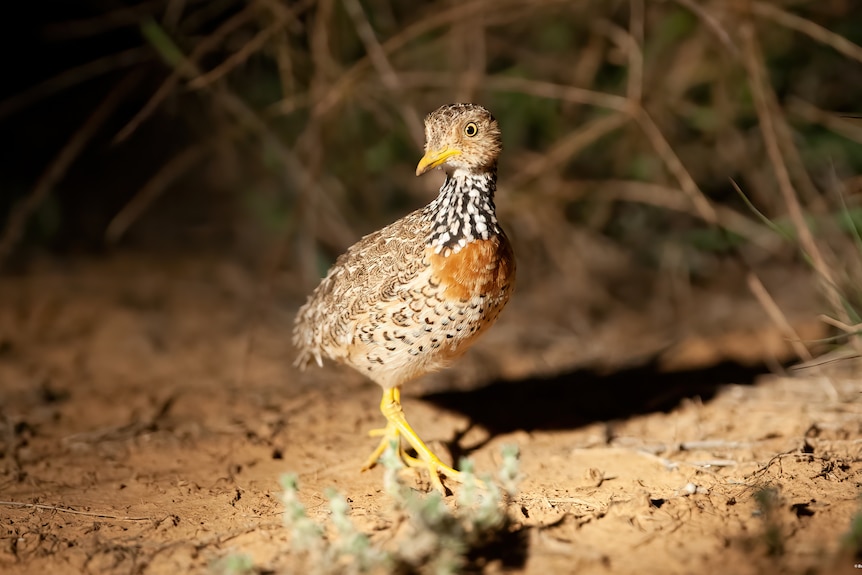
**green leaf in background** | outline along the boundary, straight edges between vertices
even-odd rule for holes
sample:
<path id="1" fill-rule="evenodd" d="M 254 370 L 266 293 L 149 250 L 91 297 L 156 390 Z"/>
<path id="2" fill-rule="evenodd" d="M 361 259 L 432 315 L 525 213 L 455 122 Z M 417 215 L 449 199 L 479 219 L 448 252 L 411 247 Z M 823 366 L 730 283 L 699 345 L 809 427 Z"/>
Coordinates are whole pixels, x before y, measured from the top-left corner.
<path id="1" fill-rule="evenodd" d="M 156 50 L 162 59 L 170 66 L 177 69 L 185 60 L 185 55 L 181 49 L 176 45 L 170 36 L 158 22 L 151 18 L 148 18 L 141 21 L 140 26 L 141 32 L 144 37 Z"/>
<path id="2" fill-rule="evenodd" d="M 660 160 L 653 154 L 636 154 L 631 157 L 627 170 L 628 177 L 635 180 L 648 182 L 654 181 L 662 169 Z"/>

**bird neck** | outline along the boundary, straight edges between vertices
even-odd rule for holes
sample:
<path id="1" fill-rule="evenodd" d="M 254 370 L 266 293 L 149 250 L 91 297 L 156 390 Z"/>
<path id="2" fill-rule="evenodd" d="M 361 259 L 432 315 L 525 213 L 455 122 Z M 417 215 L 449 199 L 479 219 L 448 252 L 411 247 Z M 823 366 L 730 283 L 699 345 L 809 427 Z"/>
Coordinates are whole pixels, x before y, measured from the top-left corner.
<path id="1" fill-rule="evenodd" d="M 426 214 L 432 221 L 432 231 L 428 243 L 436 253 L 446 256 L 459 251 L 472 241 L 485 240 L 502 233 L 497 221 L 494 202 L 494 194 L 496 190 L 496 166 L 492 166 L 489 171 L 476 173 L 459 170 L 447 175 L 437 197 L 426 209 Z"/>

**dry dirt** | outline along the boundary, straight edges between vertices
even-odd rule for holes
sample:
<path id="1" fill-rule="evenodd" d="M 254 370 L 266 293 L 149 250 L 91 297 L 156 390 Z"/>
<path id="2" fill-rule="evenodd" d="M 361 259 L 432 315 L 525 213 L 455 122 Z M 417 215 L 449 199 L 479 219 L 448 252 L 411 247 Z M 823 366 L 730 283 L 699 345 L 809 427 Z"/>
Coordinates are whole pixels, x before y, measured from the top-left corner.
<path id="1" fill-rule="evenodd" d="M 364 432 L 379 425 L 379 389 L 351 372 L 333 366 L 300 374 L 292 369 L 288 333 L 295 297 L 281 301 L 238 267 L 226 263 L 154 262 L 142 257 L 46 264 L 0 281 L 0 566 L 2 573 L 190 573 L 211 571 L 220 559 L 235 553 L 249 553 L 260 571 L 304 572 L 282 520 L 279 477 L 296 471 L 310 516 L 322 521 L 329 513 L 323 492 L 333 486 L 350 499 L 356 523 L 384 548 L 397 538 L 398 517 L 382 487 L 382 470 L 358 471 L 374 442 Z M 405 409 L 415 428 L 445 456 L 470 455 L 480 472 L 496 469 L 502 444 L 517 444 L 522 454 L 520 492 L 510 509 L 521 535 L 503 560 L 491 548 L 483 559 L 486 572 L 545 573 L 851 573 L 859 560 L 840 548 L 854 515 L 862 512 L 862 401 L 858 359 L 829 364 L 830 379 L 806 369 L 783 376 L 754 376 L 757 370 L 736 366 L 695 369 L 726 357 L 766 357 L 781 341 L 751 303 L 738 302 L 737 330 L 673 337 L 628 323 L 614 334 L 598 328 L 575 349 L 571 334 L 529 321 L 535 302 L 527 288 L 482 345 L 452 370 L 405 389 Z M 652 366 L 604 376 L 572 371 L 584 357 L 602 341 L 619 341 L 634 366 L 644 357 L 691 370 L 663 376 Z M 405 478 L 420 491 L 430 488 L 423 477 Z M 709 321 L 711 307 L 700 303 L 699 320 Z M 538 352 L 531 334 L 551 342 Z M 812 336 L 819 331 L 802 321 L 799 330 Z"/>

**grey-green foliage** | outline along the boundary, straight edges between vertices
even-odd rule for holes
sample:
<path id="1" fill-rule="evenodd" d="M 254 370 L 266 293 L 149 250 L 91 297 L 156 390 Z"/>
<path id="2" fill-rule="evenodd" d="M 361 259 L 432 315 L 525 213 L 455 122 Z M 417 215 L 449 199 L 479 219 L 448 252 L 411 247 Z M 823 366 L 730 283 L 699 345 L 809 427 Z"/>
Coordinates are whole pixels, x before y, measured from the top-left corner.
<path id="1" fill-rule="evenodd" d="M 283 490 L 284 518 L 285 525 L 291 531 L 292 544 L 297 551 L 307 553 L 313 556 L 321 553 L 325 547 L 322 528 L 307 516 L 305 507 L 298 498 L 298 477 L 294 474 L 286 474 L 281 481 Z"/>
<path id="2" fill-rule="evenodd" d="M 754 493 L 754 498 L 758 506 L 758 513 L 763 520 L 763 529 L 762 538 L 768 554 L 772 556 L 782 555 L 785 550 L 785 542 L 786 536 L 784 532 L 778 515 L 781 507 L 781 498 L 778 489 L 772 486 L 764 486 Z"/>
<path id="3" fill-rule="evenodd" d="M 320 524 L 309 518 L 298 496 L 298 483 L 295 475 L 287 475 L 282 479 L 285 522 L 291 534 L 292 551 L 305 555 L 309 572 L 318 574 L 415 572 L 442 575 L 460 573 L 467 564 L 467 553 L 494 541 L 509 529 L 511 521 L 507 513 L 508 502 L 515 495 L 518 476 L 518 449 L 513 447 L 503 448 L 503 462 L 498 474 L 499 488 L 490 477 L 477 478 L 469 461 L 461 461 L 465 480 L 456 490 L 456 506 L 449 505 L 438 492 L 421 493 L 406 486 L 398 475 L 404 466 L 394 445 L 383 454 L 384 490 L 390 497 L 404 527 L 397 531 L 395 540 L 384 549 L 375 545 L 367 535 L 359 531 L 351 519 L 349 505 L 345 498 L 334 490 L 327 491 L 331 515 L 328 524 Z"/>
<path id="4" fill-rule="evenodd" d="M 213 571 L 219 575 L 244 575 L 254 573 L 255 569 L 253 560 L 249 555 L 241 553 L 233 553 L 216 562 L 213 566 Z"/>
<path id="5" fill-rule="evenodd" d="M 844 548 L 853 554 L 854 558 L 862 560 L 862 508 L 851 518 L 850 527 L 844 536 L 842 542 Z"/>

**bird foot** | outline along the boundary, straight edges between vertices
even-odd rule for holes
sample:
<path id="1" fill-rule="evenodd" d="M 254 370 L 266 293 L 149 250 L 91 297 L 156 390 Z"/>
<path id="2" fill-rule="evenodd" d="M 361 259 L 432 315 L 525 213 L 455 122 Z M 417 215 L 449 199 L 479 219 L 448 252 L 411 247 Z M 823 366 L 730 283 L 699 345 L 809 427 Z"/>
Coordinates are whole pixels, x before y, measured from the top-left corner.
<path id="1" fill-rule="evenodd" d="M 397 426 L 390 423 L 384 428 L 370 430 L 369 435 L 373 437 L 381 437 L 379 444 L 367 459 L 361 470 L 366 471 L 376 466 L 384 452 L 394 442 L 397 448 L 398 457 L 406 467 L 414 469 L 424 469 L 428 471 L 431 483 L 441 494 L 446 495 L 447 491 L 440 477 L 445 477 L 460 483 L 464 482 L 463 473 L 445 464 L 432 452 L 423 443 L 419 446 L 412 446 L 420 457 L 415 457 L 407 453 L 401 440 L 402 436 Z M 410 437 L 404 437 L 409 441 Z"/>
<path id="2" fill-rule="evenodd" d="M 394 425 L 389 424 L 384 428 L 372 429 L 367 434 L 372 437 L 381 437 L 379 444 L 369 456 L 362 468 L 363 472 L 371 469 L 376 466 L 386 449 L 394 442 L 397 447 L 399 456 L 404 462 L 406 457 L 410 457 L 405 453 L 401 444 L 399 432 Z"/>

